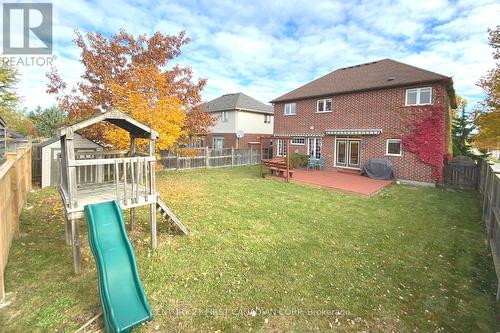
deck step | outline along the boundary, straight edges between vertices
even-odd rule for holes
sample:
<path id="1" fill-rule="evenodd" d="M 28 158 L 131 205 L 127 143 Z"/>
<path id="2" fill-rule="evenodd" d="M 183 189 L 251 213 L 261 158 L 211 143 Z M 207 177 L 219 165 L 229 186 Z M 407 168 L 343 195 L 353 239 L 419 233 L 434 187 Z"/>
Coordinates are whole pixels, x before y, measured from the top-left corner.
<path id="1" fill-rule="evenodd" d="M 340 173 L 349 174 L 359 175 L 361 174 L 361 170 L 354 169 L 350 169 L 338 168 L 335 170 Z"/>
<path id="2" fill-rule="evenodd" d="M 158 196 L 157 201 L 157 209 L 164 218 L 168 221 L 174 224 L 180 231 L 186 235 L 190 234 L 188 229 L 177 217 L 170 209 L 162 199 Z"/>

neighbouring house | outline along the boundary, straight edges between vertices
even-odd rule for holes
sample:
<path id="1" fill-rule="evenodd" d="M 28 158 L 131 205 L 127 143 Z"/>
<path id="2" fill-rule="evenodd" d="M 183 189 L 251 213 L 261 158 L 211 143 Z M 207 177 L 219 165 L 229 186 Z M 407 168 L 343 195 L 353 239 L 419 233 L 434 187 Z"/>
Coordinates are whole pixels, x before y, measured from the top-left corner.
<path id="1" fill-rule="evenodd" d="M 217 118 L 217 123 L 206 137 L 204 141 L 205 146 L 216 149 L 227 148 L 247 148 L 252 144 L 258 144 L 260 136 L 273 134 L 273 106 L 265 104 L 249 96 L 242 93 L 233 93 L 221 96 L 208 102 L 206 106 L 206 112 L 212 113 L 212 116 Z"/>
<path id="2" fill-rule="evenodd" d="M 61 173 L 60 168 L 60 159 L 61 147 L 60 138 L 58 137 L 44 142 L 40 145 L 41 153 L 41 186 L 42 188 L 50 186 L 57 187 L 60 183 L 60 177 Z M 102 146 L 75 133 L 74 136 L 74 148 L 76 153 L 103 151 L 103 147 Z"/>
<path id="3" fill-rule="evenodd" d="M 434 183 L 441 180 L 443 164 L 446 158 L 451 156 L 451 116 L 450 107 L 456 108 L 456 102 L 452 78 L 389 59 L 385 59 L 364 64 L 338 69 L 277 98 L 271 101 L 274 107 L 274 134 L 291 138 L 290 150 L 294 153 L 307 154 L 312 158 L 324 157 L 325 168 L 339 170 L 345 169 L 360 170 L 364 162 L 372 158 L 383 158 L 391 161 L 395 169 L 395 178 L 413 182 Z M 275 156 L 284 156 L 287 152 L 282 140 L 275 140 Z"/>

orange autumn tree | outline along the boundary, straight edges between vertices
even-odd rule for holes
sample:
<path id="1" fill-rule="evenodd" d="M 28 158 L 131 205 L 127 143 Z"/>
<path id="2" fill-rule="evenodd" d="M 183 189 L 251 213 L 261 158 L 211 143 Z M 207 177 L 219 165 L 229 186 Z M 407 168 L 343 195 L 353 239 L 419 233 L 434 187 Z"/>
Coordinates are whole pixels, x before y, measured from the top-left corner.
<path id="1" fill-rule="evenodd" d="M 176 95 L 171 93 L 173 88 L 170 83 L 162 73 L 156 67 L 142 67 L 131 71 L 131 80 L 123 85 L 113 82 L 108 83 L 111 88 L 112 96 L 111 100 L 113 107 L 120 111 L 128 114 L 135 119 L 151 127 L 153 127 L 160 133 L 160 137 L 156 144 L 158 150 L 163 150 L 171 148 L 178 139 L 186 135 L 184 126 L 186 117 L 183 107 L 182 101 Z M 129 136 L 127 132 L 117 127 L 113 127 L 104 134 L 107 141 L 113 143 L 113 146 L 118 149 L 127 149 L 129 145 Z M 137 141 L 139 146 L 147 144 L 145 142 Z"/>
<path id="2" fill-rule="evenodd" d="M 74 42 L 81 50 L 80 61 L 84 68 L 84 72 L 75 87 L 69 88 L 57 70 L 53 68 L 47 75 L 49 82 L 47 92 L 56 96 L 60 108 L 68 113 L 68 122 L 76 121 L 115 108 L 158 130 L 160 134 L 160 141 L 157 146 L 157 150 L 174 148 L 180 144 L 184 145 L 198 140 L 200 134 L 206 134 L 210 128 L 215 122 L 206 112 L 197 112 L 201 99 L 201 92 L 207 82 L 204 80 L 194 80 L 191 68 L 172 64 L 173 59 L 181 55 L 181 47 L 190 42 L 183 31 L 176 36 L 164 35 L 158 32 L 149 37 L 142 35 L 135 37 L 121 29 L 118 34 L 106 36 L 99 33 L 88 33 L 83 35 L 77 31 Z M 85 136 L 99 143 L 110 144 L 116 147 L 124 147 L 129 138 L 112 125 L 100 123 L 83 130 Z"/>

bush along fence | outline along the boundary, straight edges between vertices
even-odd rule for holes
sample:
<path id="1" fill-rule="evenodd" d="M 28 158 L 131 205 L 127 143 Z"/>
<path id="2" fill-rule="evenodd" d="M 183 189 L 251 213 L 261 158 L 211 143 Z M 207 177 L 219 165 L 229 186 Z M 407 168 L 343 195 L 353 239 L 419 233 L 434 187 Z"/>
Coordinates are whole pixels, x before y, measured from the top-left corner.
<path id="1" fill-rule="evenodd" d="M 9 252 L 13 238 L 18 237 L 19 233 L 19 227 L 20 215 L 27 198 L 27 194 L 32 185 L 31 180 L 31 147 L 17 148 L 16 152 L 6 153 L 6 161 L 0 167 L 0 306 L 5 303 L 4 271 L 7 263 Z"/>
<path id="2" fill-rule="evenodd" d="M 182 156 L 178 154 L 162 153 L 159 161 L 166 170 L 185 169 L 210 168 L 215 168 L 250 165 L 256 165 L 260 163 L 260 148 L 256 146 L 257 147 L 235 149 L 235 148 L 211 149 L 207 147 L 203 148 L 193 148 L 186 154 L 187 156 Z M 273 155 L 269 148 L 264 151 L 264 157 Z"/>
<path id="3" fill-rule="evenodd" d="M 483 220 L 486 226 L 488 242 L 490 246 L 498 282 L 497 293 L 496 297 L 498 302 L 500 299 L 500 217 L 500 164 L 495 164 L 481 159 L 479 162 L 479 179 L 478 186 L 481 199 Z"/>

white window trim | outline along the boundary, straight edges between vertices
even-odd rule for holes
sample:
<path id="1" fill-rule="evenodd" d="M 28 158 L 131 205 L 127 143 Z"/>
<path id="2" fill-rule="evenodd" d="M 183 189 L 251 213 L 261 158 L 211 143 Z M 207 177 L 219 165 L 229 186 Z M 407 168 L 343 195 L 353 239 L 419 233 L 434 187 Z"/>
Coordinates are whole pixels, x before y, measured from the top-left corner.
<path id="1" fill-rule="evenodd" d="M 276 156 L 281 157 L 286 157 L 288 152 L 288 151 L 285 152 L 285 144 L 285 140 L 281 139 L 277 139 L 276 143 L 276 147 L 277 153 L 276 151 Z M 280 150 L 280 144 L 281 146 L 281 153 Z"/>
<path id="2" fill-rule="evenodd" d="M 221 122 L 228 122 L 228 115 L 227 111 L 222 111 L 221 114 Z"/>
<path id="3" fill-rule="evenodd" d="M 432 105 L 432 87 L 421 87 L 419 88 L 414 88 L 406 89 L 405 94 L 405 106 L 413 106 L 428 105 Z M 422 89 L 430 89 L 430 103 L 420 103 L 420 93 Z M 410 92 L 411 91 L 416 91 L 417 95 L 416 96 L 416 103 L 414 104 L 408 104 L 408 92 Z"/>
<path id="4" fill-rule="evenodd" d="M 304 137 L 293 137 L 291 140 L 291 141 L 290 145 L 299 146 L 304 146 L 306 142 L 306 138 Z M 302 139 L 305 141 L 302 143 L 293 143 L 294 138 L 295 139 Z"/>
<path id="5" fill-rule="evenodd" d="M 385 156 L 395 156 L 399 157 L 403 156 L 402 141 L 401 139 L 387 139 L 386 142 L 386 149 Z M 399 142 L 400 144 L 400 154 L 393 154 L 389 153 L 388 147 L 389 149 L 389 143 L 391 142 Z"/>
<path id="6" fill-rule="evenodd" d="M 272 123 L 272 119 L 271 115 L 267 114 L 265 114 L 264 117 L 264 123 L 266 124 L 270 124 Z"/>
<path id="7" fill-rule="evenodd" d="M 284 114 L 285 116 L 289 116 L 296 115 L 296 103 L 287 103 L 285 104 L 284 105 Z M 287 105 L 294 105 L 294 112 L 292 113 L 287 113 Z M 290 106 L 290 112 L 292 108 Z"/>
<path id="8" fill-rule="evenodd" d="M 329 101 L 330 101 L 331 109 L 333 108 L 332 101 L 332 99 L 330 98 L 328 99 L 323 99 L 317 100 L 316 114 L 317 113 L 328 113 L 332 112 L 332 110 L 326 111 L 319 111 L 319 102 L 323 101 L 324 109 L 326 106 L 326 102 Z"/>
<path id="9" fill-rule="evenodd" d="M 223 141 L 225 141 L 224 136 L 214 136 L 212 139 L 212 145 L 213 149 L 223 149 L 224 147 L 225 142 Z M 222 139 L 222 148 L 215 148 L 216 145 L 215 144 L 216 139 Z"/>

